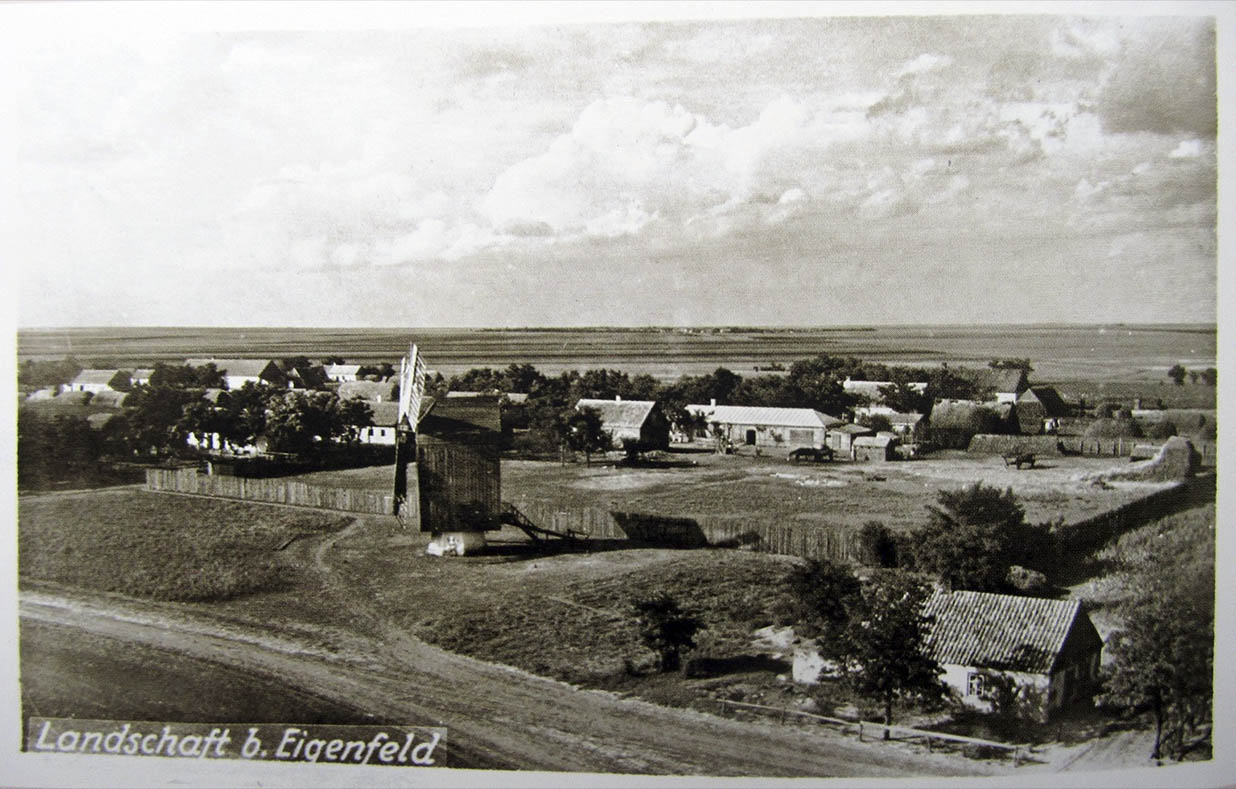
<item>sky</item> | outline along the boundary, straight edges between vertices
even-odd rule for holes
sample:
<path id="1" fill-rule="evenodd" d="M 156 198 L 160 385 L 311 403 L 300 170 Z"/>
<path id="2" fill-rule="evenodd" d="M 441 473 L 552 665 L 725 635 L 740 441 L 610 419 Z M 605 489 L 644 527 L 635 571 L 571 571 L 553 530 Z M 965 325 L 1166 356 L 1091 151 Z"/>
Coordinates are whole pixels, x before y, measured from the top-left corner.
<path id="1" fill-rule="evenodd" d="M 772 18 L 517 25 L 474 12 L 453 27 L 417 27 L 415 17 L 387 30 L 178 30 L 149 27 L 33 31 L 15 43 L 15 217 L 18 326 L 199 325 L 299 326 L 842 325 L 928 323 L 1191 322 L 1217 319 L 1215 22 L 1208 17 L 1030 15 Z"/>

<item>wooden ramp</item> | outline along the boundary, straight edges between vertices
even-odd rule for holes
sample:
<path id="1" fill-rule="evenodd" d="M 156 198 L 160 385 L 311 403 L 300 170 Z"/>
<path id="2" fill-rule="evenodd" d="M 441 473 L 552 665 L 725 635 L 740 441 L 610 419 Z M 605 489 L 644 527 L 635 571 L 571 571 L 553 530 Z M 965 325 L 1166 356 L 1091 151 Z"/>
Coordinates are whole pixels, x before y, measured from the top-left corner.
<path id="1" fill-rule="evenodd" d="M 528 535 L 535 545 L 548 545 L 554 540 L 558 540 L 560 544 L 586 548 L 590 545 L 586 534 L 569 529 L 562 531 L 557 531 L 539 526 L 532 522 L 514 505 L 503 502 L 500 518 L 501 522 L 518 528 Z"/>

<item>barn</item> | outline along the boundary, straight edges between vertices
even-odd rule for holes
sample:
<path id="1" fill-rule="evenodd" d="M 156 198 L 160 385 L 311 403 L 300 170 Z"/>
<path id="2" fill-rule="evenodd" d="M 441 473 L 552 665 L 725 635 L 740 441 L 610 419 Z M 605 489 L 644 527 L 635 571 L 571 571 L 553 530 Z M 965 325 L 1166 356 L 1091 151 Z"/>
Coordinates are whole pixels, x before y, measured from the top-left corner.
<path id="1" fill-rule="evenodd" d="M 288 387 L 288 378 L 275 361 L 267 359 L 188 359 L 185 363 L 192 367 L 202 367 L 211 363 L 223 374 L 228 390 L 237 390 L 243 387 L 245 383 L 252 383 L 256 385 L 262 383 L 279 387 Z"/>
<path id="2" fill-rule="evenodd" d="M 1041 721 L 1071 702 L 1089 698 L 1096 686 L 1103 642 L 1079 600 L 1058 600 L 966 591 L 936 592 L 926 604 L 925 613 L 933 619 L 926 646 L 931 657 L 945 670 L 942 679 L 963 704 L 983 711 L 1010 710 Z"/>
<path id="3" fill-rule="evenodd" d="M 702 414 L 711 428 L 717 427 L 729 444 L 762 447 L 773 447 L 789 450 L 802 447 L 820 448 L 826 445 L 827 430 L 842 421 L 815 409 L 714 405 L 688 405 L 687 410 L 694 415 Z"/>
<path id="4" fill-rule="evenodd" d="M 882 433 L 875 435 L 859 436 L 853 440 L 851 448 L 851 457 L 856 461 L 876 461 L 881 462 L 894 460 L 898 459 L 897 448 L 899 441 L 897 437 L 888 433 Z"/>
<path id="5" fill-rule="evenodd" d="M 498 396 L 484 396 L 471 398 L 443 398 L 429 401 L 417 428 L 416 439 L 416 473 L 419 496 L 420 531 L 438 533 L 486 531 L 500 529 L 500 462 L 501 428 Z"/>
<path id="6" fill-rule="evenodd" d="M 113 369 L 83 369 L 70 383 L 66 385 L 64 391 L 77 392 L 88 392 L 95 394 L 106 391 L 119 391 L 128 390 L 130 383 L 130 374 L 124 371 Z"/>
<path id="7" fill-rule="evenodd" d="M 998 403 L 1015 403 L 1020 395 L 1030 387 L 1025 369 L 991 368 L 984 368 L 976 370 L 968 370 L 961 374 L 976 387 L 981 397 L 992 399 Z"/>
<path id="8" fill-rule="evenodd" d="M 576 410 L 587 408 L 596 409 L 602 420 L 602 427 L 611 437 L 615 446 L 622 446 L 624 442 L 631 442 L 650 449 L 669 449 L 669 423 L 656 401 L 636 401 L 617 398 L 610 400 L 583 398 L 576 405 Z"/>

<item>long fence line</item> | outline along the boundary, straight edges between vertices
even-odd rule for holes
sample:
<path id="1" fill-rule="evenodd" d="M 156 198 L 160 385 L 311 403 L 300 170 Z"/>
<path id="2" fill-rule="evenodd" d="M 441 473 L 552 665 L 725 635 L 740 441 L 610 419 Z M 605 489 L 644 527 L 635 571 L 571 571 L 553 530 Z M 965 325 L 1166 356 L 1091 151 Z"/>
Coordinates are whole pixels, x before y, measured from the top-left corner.
<path id="1" fill-rule="evenodd" d="M 849 524 L 794 523 L 764 518 L 732 517 L 708 515 L 674 516 L 618 511 L 592 506 L 563 508 L 552 501 L 521 499 L 511 502 L 531 524 L 562 533 L 573 532 L 589 538 L 627 541 L 633 544 L 680 548 L 715 547 L 740 548 L 758 552 L 846 562 L 860 560 L 860 528 Z M 204 495 L 379 515 L 393 514 L 393 496 L 368 491 L 320 486 L 285 479 L 232 477 L 205 475 L 191 469 L 147 469 L 146 487 L 151 490 Z M 1198 493 L 1214 495 L 1214 474 L 1204 474 L 1083 520 L 1063 524 L 1055 530 L 1062 551 L 1089 550 L 1122 533 L 1175 510 L 1188 497 Z M 416 496 L 410 498 L 408 516 L 415 517 Z"/>
<path id="2" fill-rule="evenodd" d="M 854 727 L 859 740 L 863 742 L 867 731 L 882 732 L 887 730 L 891 737 L 899 734 L 903 738 L 921 738 L 925 740 L 928 750 L 932 750 L 933 742 L 946 742 L 984 747 L 1006 751 L 1012 756 L 1015 765 L 1020 764 L 1023 752 L 1029 754 L 1030 746 L 1006 743 L 966 736 L 896 725 L 889 725 L 860 719 L 854 720 L 825 716 L 798 710 L 720 699 L 718 705 L 723 716 L 730 708 L 754 711 L 767 714 L 779 715 L 781 723 L 785 723 L 789 715 L 839 726 L 843 728 Z"/>
<path id="3" fill-rule="evenodd" d="M 360 490 L 312 485 L 307 483 L 278 478 L 252 478 L 202 474 L 193 469 L 148 469 L 146 473 L 146 486 L 148 490 L 204 495 L 253 501 L 336 510 L 377 515 L 393 515 L 393 495 Z M 415 497 L 411 497 L 414 507 Z"/>

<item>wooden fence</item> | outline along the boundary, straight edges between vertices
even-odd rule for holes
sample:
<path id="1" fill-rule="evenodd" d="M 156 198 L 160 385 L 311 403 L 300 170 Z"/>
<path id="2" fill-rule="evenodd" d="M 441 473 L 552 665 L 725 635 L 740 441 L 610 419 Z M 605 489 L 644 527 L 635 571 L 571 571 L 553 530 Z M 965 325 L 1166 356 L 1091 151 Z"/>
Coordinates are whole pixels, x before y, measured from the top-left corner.
<path id="1" fill-rule="evenodd" d="M 318 486 L 292 480 L 276 478 L 251 478 L 202 474 L 193 469 L 148 469 L 146 473 L 146 486 L 148 490 L 212 496 L 259 502 L 309 507 L 387 516 L 393 513 L 393 495 L 369 491 Z M 415 496 L 410 506 L 415 509 Z"/>
<path id="2" fill-rule="evenodd" d="M 711 516 L 676 515 L 672 516 L 614 511 L 601 507 L 560 507 L 550 501 L 519 499 L 511 502 L 532 523 L 553 531 L 579 533 L 594 539 L 627 540 L 641 544 L 683 548 L 708 546 L 741 548 L 759 552 L 794 555 L 806 558 L 848 561 L 857 559 L 859 554 L 859 528 L 845 524 L 789 523 L 773 520 Z"/>
<path id="3" fill-rule="evenodd" d="M 903 740 L 922 739 L 930 752 L 935 743 L 952 743 L 964 746 L 974 746 L 1001 751 L 1012 757 L 1015 765 L 1019 765 L 1023 758 L 1030 753 L 1030 746 L 1006 743 L 966 736 L 902 726 L 890 725 L 858 719 L 853 720 L 820 715 L 797 710 L 721 699 L 719 705 L 722 716 L 730 710 L 746 710 L 779 716 L 781 723 L 785 723 L 790 716 L 854 729 L 861 742 L 867 735 L 878 740 L 883 740 L 883 732 L 887 729 L 890 739 Z"/>

